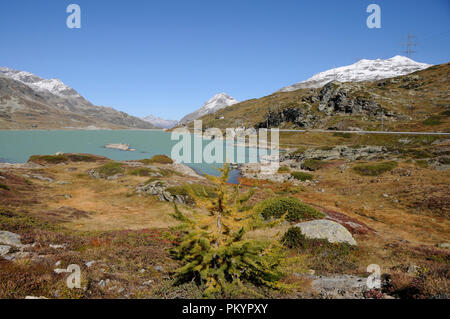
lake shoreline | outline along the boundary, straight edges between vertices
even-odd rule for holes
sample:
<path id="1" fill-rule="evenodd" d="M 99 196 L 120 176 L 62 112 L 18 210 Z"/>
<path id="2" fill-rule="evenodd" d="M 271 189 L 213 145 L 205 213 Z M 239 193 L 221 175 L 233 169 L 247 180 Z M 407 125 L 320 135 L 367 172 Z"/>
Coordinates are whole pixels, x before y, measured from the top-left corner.
<path id="1" fill-rule="evenodd" d="M 160 130 L 0 130 L 0 143 L 2 147 L 0 151 L 0 168 L 12 168 L 29 167 L 28 159 L 34 155 L 47 155 L 76 153 L 103 156 L 113 161 L 131 161 L 145 159 L 155 155 L 162 154 L 171 157 L 172 147 L 180 141 L 171 139 L 171 133 Z M 216 169 L 221 167 L 223 163 L 193 163 L 182 163 L 193 169 L 199 174 L 218 175 L 220 171 Z M 111 148 L 105 148 L 105 145 L 125 144 L 136 151 L 132 152 Z M 238 183 L 239 171 L 233 171 L 233 183 Z M 244 146 L 234 142 L 235 154 Z M 211 142 L 207 140 L 203 140 L 203 148 Z M 249 161 L 249 152 L 247 148 L 245 162 Z M 230 148 L 232 143 L 224 141 Z M 196 138 L 192 134 L 192 139 Z M 227 162 L 224 157 L 223 162 Z"/>

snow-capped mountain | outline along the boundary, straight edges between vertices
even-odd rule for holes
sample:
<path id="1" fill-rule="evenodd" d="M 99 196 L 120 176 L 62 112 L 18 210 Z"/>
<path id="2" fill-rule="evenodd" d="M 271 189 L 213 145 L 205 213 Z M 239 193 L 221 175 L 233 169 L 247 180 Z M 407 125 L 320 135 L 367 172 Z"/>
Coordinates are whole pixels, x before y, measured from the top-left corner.
<path id="1" fill-rule="evenodd" d="M 21 71 L 15 70 L 5 67 L 0 67 L 0 74 L 2 75 L 20 82 L 28 86 L 34 90 L 40 92 L 49 92 L 54 95 L 61 97 L 68 98 L 79 98 L 82 96 L 72 88 L 66 85 L 58 79 L 44 79 L 31 73 L 25 71 Z"/>
<path id="2" fill-rule="evenodd" d="M 154 126 L 158 128 L 164 128 L 169 129 L 175 126 L 178 122 L 179 121 L 173 120 L 166 120 L 159 117 L 156 117 L 152 115 L 148 115 L 150 116 L 143 117 L 142 120 L 143 120 L 150 123 Z"/>
<path id="3" fill-rule="evenodd" d="M 189 114 L 182 118 L 179 122 L 179 124 L 186 124 L 208 114 L 214 113 L 219 110 L 237 103 L 239 103 L 239 101 L 225 93 L 219 93 L 206 102 L 201 108 L 196 111 Z"/>
<path id="4" fill-rule="evenodd" d="M 84 98 L 75 90 L 57 79 L 44 79 L 27 71 L 19 71 L 4 67 L 0 67 L 0 116 L 0 128 L 73 128 L 95 127 L 102 128 L 134 128 L 147 129 L 154 128 L 153 124 L 109 107 L 96 106 Z"/>
<path id="5" fill-rule="evenodd" d="M 283 88 L 278 92 L 287 92 L 305 88 L 319 88 L 332 81 L 351 82 L 372 81 L 404 75 L 417 71 L 425 69 L 433 65 L 424 63 L 420 63 L 406 57 L 397 55 L 392 58 L 384 60 L 380 59 L 372 60 L 363 59 L 351 65 L 331 69 L 317 74 L 305 81 L 289 86 Z"/>

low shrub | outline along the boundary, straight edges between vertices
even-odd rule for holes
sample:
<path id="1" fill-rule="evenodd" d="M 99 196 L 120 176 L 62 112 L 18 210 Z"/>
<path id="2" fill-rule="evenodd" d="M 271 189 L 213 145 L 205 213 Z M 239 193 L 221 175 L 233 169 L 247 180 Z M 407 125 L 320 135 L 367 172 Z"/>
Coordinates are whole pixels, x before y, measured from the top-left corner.
<path id="1" fill-rule="evenodd" d="M 307 170 L 314 171 L 318 170 L 324 167 L 326 163 L 324 161 L 313 159 L 308 159 L 304 161 L 302 165 L 302 168 Z"/>
<path id="2" fill-rule="evenodd" d="M 170 193 L 171 195 L 176 196 L 180 195 L 181 196 L 190 196 L 189 193 L 187 186 L 172 186 L 167 188 L 166 187 L 166 191 Z"/>
<path id="3" fill-rule="evenodd" d="M 351 138 L 351 134 L 349 133 L 348 133 L 337 132 L 333 134 L 333 136 L 345 138 Z"/>
<path id="4" fill-rule="evenodd" d="M 426 160 L 417 160 L 416 163 L 416 165 L 422 168 L 428 168 L 429 166 L 428 161 Z"/>
<path id="5" fill-rule="evenodd" d="M 307 239 L 306 238 L 301 231 L 302 230 L 298 227 L 290 227 L 283 236 L 281 240 L 281 243 L 285 246 L 289 248 L 299 247 L 303 247 Z"/>
<path id="6" fill-rule="evenodd" d="M 290 153 L 293 155 L 300 155 L 304 153 L 304 151 L 308 148 L 303 147 L 299 147 L 298 149 Z"/>
<path id="7" fill-rule="evenodd" d="M 431 116 L 422 122 L 423 125 L 432 126 L 434 126 L 442 124 L 441 119 L 440 117 L 435 116 Z"/>
<path id="8" fill-rule="evenodd" d="M 61 227 L 51 224 L 48 222 L 37 219 L 22 213 L 19 213 L 0 207 L 0 229 L 3 230 L 13 232 L 30 232 L 34 231 L 38 229 L 42 230 L 55 231 L 59 231 Z"/>
<path id="9" fill-rule="evenodd" d="M 421 299 L 425 298 L 426 283 L 424 277 L 415 277 L 405 273 L 395 272 L 395 273 L 387 275 L 386 282 L 389 284 L 383 289 L 388 293 L 392 295 L 396 296 L 401 299 Z"/>
<path id="10" fill-rule="evenodd" d="M 389 162 L 387 162 L 372 164 L 361 164 L 354 167 L 353 168 L 354 171 L 360 175 L 365 176 L 378 176 L 384 173 L 393 169 L 397 166 L 397 163 L 393 161 Z"/>
<path id="11" fill-rule="evenodd" d="M 50 155 L 34 155 L 30 157 L 28 161 L 39 164 L 57 164 L 71 162 L 95 162 L 98 160 L 107 160 L 106 158 L 99 156 L 92 155 L 88 154 L 74 154 L 66 153 L 68 154 Z"/>
<path id="12" fill-rule="evenodd" d="M 68 160 L 67 156 L 63 155 L 34 155 L 30 157 L 28 161 L 31 162 L 41 164 L 39 163 L 55 164 L 64 163 L 68 161 Z"/>
<path id="13" fill-rule="evenodd" d="M 301 181 L 311 180 L 315 177 L 311 174 L 310 174 L 302 172 L 292 172 L 291 175 L 294 178 Z"/>
<path id="14" fill-rule="evenodd" d="M 123 173 L 124 171 L 124 164 L 116 162 L 110 162 L 99 167 L 97 170 L 98 173 L 103 176 L 112 176 Z"/>
<path id="15" fill-rule="evenodd" d="M 143 159 L 139 161 L 145 164 L 152 164 L 156 163 L 163 164 L 172 164 L 173 162 L 173 160 L 169 157 L 165 155 L 154 155 L 152 158 L 148 159 Z"/>
<path id="16" fill-rule="evenodd" d="M 69 160 L 73 162 L 95 162 L 100 159 L 104 159 L 101 157 L 99 157 L 87 154 L 64 154 L 68 159 Z"/>
<path id="17" fill-rule="evenodd" d="M 140 167 L 138 168 L 128 170 L 128 174 L 130 175 L 137 176 L 146 177 L 153 176 L 154 173 L 155 175 L 155 171 L 149 168 Z"/>
<path id="18" fill-rule="evenodd" d="M 448 110 L 441 112 L 440 115 L 443 116 L 450 117 L 450 110 Z"/>
<path id="19" fill-rule="evenodd" d="M 324 217 L 325 215 L 314 208 L 306 204 L 295 198 L 291 197 L 283 197 L 277 198 L 268 199 L 258 204 L 256 209 L 259 211 L 264 219 L 279 218 L 286 214 L 286 219 L 293 222 L 303 220 L 313 219 L 320 218 Z"/>
<path id="20" fill-rule="evenodd" d="M 426 158 L 430 158 L 434 156 L 429 152 L 425 150 L 417 149 L 399 149 L 401 150 L 397 150 L 402 154 L 409 156 L 413 158 L 419 159 Z"/>
<path id="21" fill-rule="evenodd" d="M 297 227 L 291 227 L 286 232 L 281 239 L 281 244 L 287 248 L 294 250 L 296 255 L 305 257 L 306 267 L 320 272 L 331 273 L 345 273 L 355 269 L 359 263 L 360 255 L 358 248 L 346 243 L 331 243 L 324 239 L 313 239 L 307 238 L 301 233 L 301 229 Z"/>
<path id="22" fill-rule="evenodd" d="M 40 264 L 19 264 L 4 260 L 0 260 L 0 281 L 0 299 L 22 299 L 26 296 L 33 295 L 41 296 L 42 295 L 51 295 L 52 288 L 55 289 L 54 280 L 51 275 L 52 270 L 48 265 Z"/>
<path id="23" fill-rule="evenodd" d="M 159 178 L 157 177 L 152 177 L 150 178 L 143 183 L 145 185 L 146 185 L 153 182 L 158 181 L 162 183 L 163 185 L 164 183 L 164 182 L 159 180 Z"/>
<path id="24" fill-rule="evenodd" d="M 282 245 L 288 248 L 297 248 L 308 249 L 312 251 L 317 251 L 318 248 L 322 249 L 324 247 L 347 255 L 349 251 L 354 251 L 356 247 L 353 246 L 346 243 L 331 243 L 325 239 L 314 239 L 308 238 L 302 233 L 300 228 L 295 226 L 289 228 L 280 240 Z"/>
<path id="25" fill-rule="evenodd" d="M 278 173 L 286 173 L 290 172 L 290 168 L 286 166 L 280 166 L 278 170 Z"/>
<path id="26" fill-rule="evenodd" d="M 10 189 L 11 188 L 7 185 L 0 183 L 0 189 L 3 189 L 9 191 Z"/>
<path id="27" fill-rule="evenodd" d="M 324 151 L 329 151 L 333 149 L 333 147 L 331 146 L 322 146 L 317 149 Z"/>

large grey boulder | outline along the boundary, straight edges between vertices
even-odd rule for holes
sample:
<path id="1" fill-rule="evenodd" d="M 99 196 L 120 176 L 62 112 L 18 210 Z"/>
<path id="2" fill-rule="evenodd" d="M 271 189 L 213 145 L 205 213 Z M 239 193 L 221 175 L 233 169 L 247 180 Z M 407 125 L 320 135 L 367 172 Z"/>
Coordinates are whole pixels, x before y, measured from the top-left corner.
<path id="1" fill-rule="evenodd" d="M 305 222 L 300 223 L 295 225 L 295 227 L 299 227 L 302 233 L 306 238 L 313 239 L 325 239 L 332 243 L 346 243 L 352 245 L 358 245 L 354 239 L 349 231 L 343 226 L 333 221 L 323 219 L 321 220 L 316 220 Z"/>
<path id="2" fill-rule="evenodd" d="M 23 247 L 23 246 L 20 240 L 20 235 L 7 231 L 0 231 L 0 244 L 2 245 L 6 245 L 15 247 L 19 248 Z"/>

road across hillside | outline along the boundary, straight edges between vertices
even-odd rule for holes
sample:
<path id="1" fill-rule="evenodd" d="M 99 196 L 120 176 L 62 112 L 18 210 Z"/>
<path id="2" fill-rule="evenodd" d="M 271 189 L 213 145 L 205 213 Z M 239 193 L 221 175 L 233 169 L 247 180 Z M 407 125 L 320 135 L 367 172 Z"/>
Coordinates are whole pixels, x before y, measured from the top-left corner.
<path id="1" fill-rule="evenodd" d="M 325 133 L 342 133 L 363 134 L 382 134 L 403 135 L 442 135 L 449 136 L 450 134 L 450 133 L 438 132 L 404 132 L 382 131 L 349 131 L 327 130 L 305 130 L 285 129 L 279 129 L 280 132 L 309 132 L 316 133 L 314 132 Z"/>

